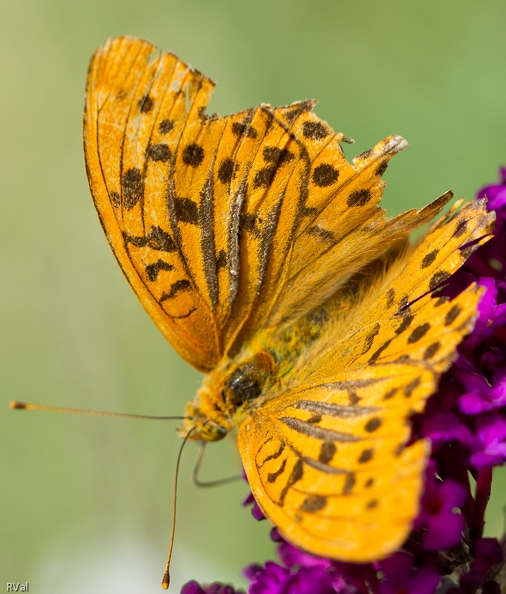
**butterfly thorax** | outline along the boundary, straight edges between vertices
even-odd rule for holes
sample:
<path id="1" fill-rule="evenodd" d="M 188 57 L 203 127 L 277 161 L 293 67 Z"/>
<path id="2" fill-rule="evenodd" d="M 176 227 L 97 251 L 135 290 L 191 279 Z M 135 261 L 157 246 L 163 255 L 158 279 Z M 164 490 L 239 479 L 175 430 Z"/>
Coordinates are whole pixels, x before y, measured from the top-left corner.
<path id="1" fill-rule="evenodd" d="M 260 405 L 266 398 L 276 380 L 277 366 L 271 354 L 264 350 L 258 352 L 247 358 L 242 357 L 238 360 L 230 359 L 224 359 L 212 372 L 205 376 L 202 385 L 197 392 L 196 397 L 188 403 L 185 413 L 186 418 L 180 429 L 181 436 L 185 436 L 191 431 L 189 438 L 193 440 L 216 441 L 220 440 L 246 417 L 251 409 Z"/>
<path id="2" fill-rule="evenodd" d="M 327 311 L 321 307 L 318 311 L 302 318 L 293 325 L 259 334 L 233 358 L 226 357 L 206 376 L 194 399 L 188 403 L 185 413 L 185 420 L 180 429 L 181 436 L 189 435 L 191 440 L 217 441 L 221 439 L 231 430 L 238 426 L 252 411 L 263 403 L 279 394 L 294 368 L 297 360 L 304 350 L 320 336 L 321 330 L 327 319 Z"/>

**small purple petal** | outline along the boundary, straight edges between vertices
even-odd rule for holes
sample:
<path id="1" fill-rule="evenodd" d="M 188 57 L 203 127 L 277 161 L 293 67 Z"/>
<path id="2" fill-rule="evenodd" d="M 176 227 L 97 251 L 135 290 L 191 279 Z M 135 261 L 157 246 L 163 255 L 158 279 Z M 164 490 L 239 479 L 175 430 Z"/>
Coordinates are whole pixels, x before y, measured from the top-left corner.
<path id="1" fill-rule="evenodd" d="M 483 575 L 493 566 L 500 563 L 503 559 L 503 554 L 500 543 L 494 538 L 483 538 L 478 540 L 475 545 L 475 551 L 476 557 L 473 565 L 472 570 Z"/>
<path id="2" fill-rule="evenodd" d="M 267 561 L 264 567 L 256 565 L 249 566 L 245 571 L 245 575 L 252 581 L 249 589 L 249 594 L 286 594 L 285 586 L 291 576 L 289 570 L 273 562 Z"/>
<path id="3" fill-rule="evenodd" d="M 181 594 L 203 594 L 204 592 L 200 586 L 195 580 L 192 580 L 183 585 L 181 590 Z"/>
<path id="4" fill-rule="evenodd" d="M 465 525 L 465 518 L 461 515 L 454 513 L 454 510 L 463 506 L 467 498 L 467 490 L 457 482 L 451 479 L 447 479 L 443 482 L 436 480 L 434 473 L 435 465 L 431 462 L 428 467 L 426 477 L 425 491 L 421 501 L 421 511 L 414 524 L 417 529 L 425 528 L 426 531 L 422 539 L 422 547 L 428 551 L 437 551 L 455 546 L 460 542 Z"/>
<path id="5" fill-rule="evenodd" d="M 440 580 L 440 575 L 436 568 L 431 566 L 422 567 L 418 569 L 413 569 L 413 558 L 409 555 L 405 553 L 397 553 L 380 563 L 385 578 L 381 585 L 381 594 L 431 594 L 435 591 Z"/>
<path id="6" fill-rule="evenodd" d="M 506 462 L 506 418 L 493 414 L 489 414 L 479 418 L 476 423 L 478 441 L 480 450 L 471 455 L 471 462 L 474 467 L 478 469 L 482 467 L 502 464 Z"/>
<path id="7" fill-rule="evenodd" d="M 246 507 L 252 504 L 251 512 L 253 516 L 257 521 L 264 520 L 265 516 L 259 506 L 251 492 L 244 500 L 242 505 Z"/>
<path id="8" fill-rule="evenodd" d="M 437 412 L 429 416 L 424 417 L 421 424 L 421 433 L 422 437 L 429 437 L 432 441 L 434 450 L 447 443 L 453 441 L 458 441 L 465 445 L 470 447 L 474 444 L 475 440 L 474 436 L 470 429 L 459 420 L 455 413 L 451 412 Z"/>
<path id="9" fill-rule="evenodd" d="M 435 551 L 447 549 L 457 545 L 460 541 L 465 527 L 465 520 L 463 516 L 454 514 L 446 514 L 444 518 L 439 518 L 430 523 L 427 532 L 424 536 L 422 542 L 423 548 L 429 551 Z"/>
<path id="10" fill-rule="evenodd" d="M 181 590 L 181 594 L 244 594 L 244 590 L 236 590 L 231 586 L 217 582 L 206 586 L 202 586 L 193 580 L 183 585 Z"/>
<path id="11" fill-rule="evenodd" d="M 318 567 L 327 568 L 331 565 L 331 561 L 325 558 L 317 557 L 293 546 L 289 543 L 285 541 L 282 541 L 279 546 L 278 550 L 278 554 L 283 564 L 288 568 L 303 567 Z"/>
<path id="12" fill-rule="evenodd" d="M 282 594 L 335 594 L 331 577 L 326 571 L 321 568 L 315 567 L 310 568 L 304 567 L 290 577 Z"/>

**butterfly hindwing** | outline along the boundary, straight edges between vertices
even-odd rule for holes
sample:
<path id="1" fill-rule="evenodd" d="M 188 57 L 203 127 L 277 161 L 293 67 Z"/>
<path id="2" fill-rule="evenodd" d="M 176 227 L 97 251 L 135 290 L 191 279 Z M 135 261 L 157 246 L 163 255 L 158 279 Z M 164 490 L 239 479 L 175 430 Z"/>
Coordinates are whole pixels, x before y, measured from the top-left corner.
<path id="1" fill-rule="evenodd" d="M 340 319 L 329 304 L 330 317 L 324 335 L 295 361 L 293 372 L 278 393 L 251 414 L 240 427 L 238 442 L 246 472 L 255 497 L 266 515 L 292 543 L 317 555 L 357 562 L 374 560 L 388 554 L 403 542 L 411 529 L 418 509 L 424 469 L 429 451 L 428 443 L 418 441 L 409 445 L 411 415 L 422 410 L 427 398 L 435 391 L 439 375 L 448 368 L 455 355 L 456 346 L 472 328 L 481 291 L 472 285 L 453 300 L 432 295 L 446 278 L 459 267 L 468 255 L 489 237 L 493 220 L 482 202 L 474 202 L 453 210 L 433 227 L 422 243 L 397 257 L 384 274 L 356 300 L 353 314 Z"/>

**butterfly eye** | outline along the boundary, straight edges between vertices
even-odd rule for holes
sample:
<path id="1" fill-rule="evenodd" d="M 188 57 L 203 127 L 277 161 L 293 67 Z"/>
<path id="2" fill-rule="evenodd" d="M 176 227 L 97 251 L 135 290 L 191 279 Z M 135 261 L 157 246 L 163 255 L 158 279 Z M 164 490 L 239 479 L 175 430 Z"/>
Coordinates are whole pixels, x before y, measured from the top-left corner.
<path id="1" fill-rule="evenodd" d="M 258 397 L 262 391 L 261 373 L 251 364 L 247 364 L 240 367 L 233 373 L 228 382 L 225 396 L 227 400 L 236 406 L 239 406 Z"/>

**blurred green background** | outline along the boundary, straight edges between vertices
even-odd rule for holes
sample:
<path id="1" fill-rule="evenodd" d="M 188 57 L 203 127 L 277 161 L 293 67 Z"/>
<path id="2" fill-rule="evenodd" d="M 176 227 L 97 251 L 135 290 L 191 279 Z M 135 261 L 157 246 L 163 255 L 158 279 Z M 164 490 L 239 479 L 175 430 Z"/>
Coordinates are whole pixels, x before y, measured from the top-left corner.
<path id="1" fill-rule="evenodd" d="M 2 197 L 0 265 L 1 275 L 1 401 L 0 583 L 29 581 L 33 594 L 86 593 L 159 593 L 168 540 L 174 467 L 179 440 L 173 423 L 121 420 L 7 410 L 9 400 L 148 414 L 180 414 L 200 382 L 199 375 L 176 356 L 137 302 L 109 251 L 89 196 L 83 162 L 81 124 L 86 67 L 95 48 L 111 36 L 126 34 L 144 37 L 202 70 L 219 84 L 209 109 L 224 114 L 265 102 L 278 105 L 305 98 L 319 98 L 318 115 L 358 142 L 345 150 L 352 157 L 392 132 L 404 135 L 412 147 L 396 158 L 388 171 L 385 203 L 392 213 L 422 205 L 451 187 L 458 196 L 472 197 L 478 187 L 495 180 L 498 165 L 506 163 L 506 3 L 502 0 L 353 1 L 349 0 L 89 0 L 81 3 L 64 0 L 0 0 L 0 162 Z M 195 487 L 189 479 L 197 448 L 191 444 L 183 456 L 176 542 L 172 569 L 175 592 L 189 578 L 241 582 L 240 569 L 251 561 L 261 562 L 272 555 L 266 523 L 255 523 L 239 504 L 247 491 L 241 482 L 208 490 Z M 239 463 L 232 441 L 208 447 L 202 478 L 213 479 L 236 473 Z M 501 510 L 506 483 L 497 483 L 488 532 L 499 534 L 503 524 Z"/>

